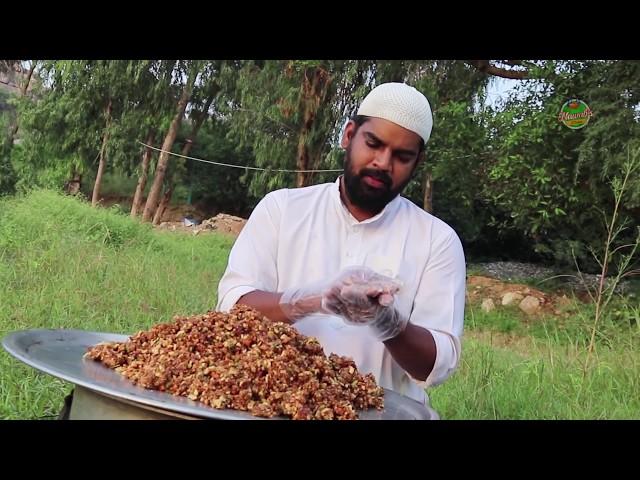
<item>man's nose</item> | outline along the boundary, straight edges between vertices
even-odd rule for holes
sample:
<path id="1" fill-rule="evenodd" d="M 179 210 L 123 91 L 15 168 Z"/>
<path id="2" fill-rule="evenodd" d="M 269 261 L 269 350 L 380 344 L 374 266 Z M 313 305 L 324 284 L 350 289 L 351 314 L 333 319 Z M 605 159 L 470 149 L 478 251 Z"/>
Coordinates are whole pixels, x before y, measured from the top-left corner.
<path id="1" fill-rule="evenodd" d="M 385 171 L 390 171 L 391 167 L 392 154 L 390 149 L 383 149 L 378 151 L 375 157 L 373 162 L 372 167 Z"/>

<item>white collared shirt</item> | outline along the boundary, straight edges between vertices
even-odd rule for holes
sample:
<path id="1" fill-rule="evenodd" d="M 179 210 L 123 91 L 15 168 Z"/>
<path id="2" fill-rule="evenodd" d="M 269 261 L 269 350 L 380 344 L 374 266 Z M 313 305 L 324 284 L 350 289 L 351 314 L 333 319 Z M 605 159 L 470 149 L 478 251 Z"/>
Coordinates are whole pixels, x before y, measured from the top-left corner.
<path id="1" fill-rule="evenodd" d="M 453 373 L 460 359 L 465 297 L 465 260 L 461 243 L 454 230 L 442 221 L 421 209 L 405 198 L 398 196 L 374 217 L 358 222 L 347 209 L 340 198 L 339 177 L 336 182 L 295 189 L 282 189 L 268 193 L 255 208 L 231 250 L 227 268 L 219 284 L 217 311 L 229 311 L 241 296 L 255 290 L 281 292 L 289 288 L 335 278 L 340 271 L 350 265 L 365 265 L 385 275 L 397 278 L 403 283 L 394 304 L 401 315 L 408 316 L 411 323 L 429 330 L 434 337 L 437 353 L 433 370 L 425 382 L 415 380 L 395 362 L 383 343 L 375 338 L 367 327 L 347 325 L 339 316 L 316 314 L 300 319 L 294 326 L 302 334 L 317 338 L 327 355 L 331 353 L 352 357 L 361 373 L 372 373 L 379 385 L 429 405 L 425 388 L 439 384 Z"/>

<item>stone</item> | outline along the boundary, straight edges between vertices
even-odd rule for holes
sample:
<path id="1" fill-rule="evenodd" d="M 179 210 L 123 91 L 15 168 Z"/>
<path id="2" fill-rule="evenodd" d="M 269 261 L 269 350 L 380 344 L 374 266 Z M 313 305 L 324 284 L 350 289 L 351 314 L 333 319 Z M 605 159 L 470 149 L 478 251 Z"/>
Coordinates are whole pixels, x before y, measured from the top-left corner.
<path id="1" fill-rule="evenodd" d="M 520 293 L 516 292 L 509 292 L 505 294 L 504 294 L 502 298 L 502 302 L 501 302 L 504 306 L 513 304 L 518 302 L 524 298 Z"/>
<path id="2" fill-rule="evenodd" d="M 492 299 L 491 298 L 487 298 L 482 302 L 481 306 L 482 310 L 486 313 L 488 313 L 495 309 L 495 305 Z"/>
<path id="3" fill-rule="evenodd" d="M 519 308 L 527 314 L 532 315 L 536 313 L 540 310 L 540 301 L 535 297 L 531 296 L 527 296 L 519 303 Z"/>

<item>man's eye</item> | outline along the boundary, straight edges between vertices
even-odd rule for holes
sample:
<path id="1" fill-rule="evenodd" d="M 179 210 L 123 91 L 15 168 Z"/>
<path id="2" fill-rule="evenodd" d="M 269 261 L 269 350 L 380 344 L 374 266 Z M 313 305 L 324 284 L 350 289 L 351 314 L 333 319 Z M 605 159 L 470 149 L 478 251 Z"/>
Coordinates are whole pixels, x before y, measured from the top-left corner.
<path id="1" fill-rule="evenodd" d="M 378 148 L 380 144 L 377 142 L 367 141 L 366 144 L 371 148 Z"/>

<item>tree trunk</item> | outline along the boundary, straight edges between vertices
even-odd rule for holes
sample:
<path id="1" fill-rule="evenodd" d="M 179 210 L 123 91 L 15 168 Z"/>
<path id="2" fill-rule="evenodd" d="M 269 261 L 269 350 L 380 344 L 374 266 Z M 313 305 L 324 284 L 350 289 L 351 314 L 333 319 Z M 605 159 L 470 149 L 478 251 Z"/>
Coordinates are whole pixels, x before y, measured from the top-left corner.
<path id="1" fill-rule="evenodd" d="M 163 197 L 154 215 L 152 223 L 153 225 L 157 225 L 160 223 L 165 211 L 171 200 L 174 189 L 174 184 L 173 180 L 170 180 L 167 188 L 164 193 Z M 194 129 L 192 130 L 191 135 L 187 139 L 181 151 L 181 155 L 188 156 L 190 152 L 193 145 L 193 141 L 192 138 L 194 138 L 199 128 L 194 125 Z"/>
<path id="2" fill-rule="evenodd" d="M 429 213 L 433 213 L 433 206 L 432 201 L 433 189 L 432 172 L 428 169 L 425 174 L 423 187 L 424 189 L 424 199 L 423 206 L 424 210 Z"/>
<path id="3" fill-rule="evenodd" d="M 131 217 L 136 217 L 142 206 L 143 193 L 146 186 L 149 166 L 152 154 L 151 148 L 145 147 L 142 159 L 140 176 L 136 188 L 132 204 L 131 213 Z M 154 137 L 153 130 L 149 134 L 145 143 L 148 145 L 152 144 Z"/>
<path id="4" fill-rule="evenodd" d="M 152 218 L 158 203 L 169 158 L 169 154 L 179 130 L 186 107 L 191 95 L 191 92 L 198 72 L 194 72 L 184 88 L 181 96 L 177 105 L 176 113 L 172 121 L 162 146 L 162 151 L 158 160 L 153 183 L 149 193 L 142 217 L 142 221 L 150 221 Z"/>
<path id="5" fill-rule="evenodd" d="M 321 104 L 328 92 L 331 81 L 329 73 L 321 67 L 316 67 L 312 72 L 305 70 L 304 75 L 301 100 L 303 112 L 303 122 L 299 133 L 296 162 L 296 166 L 297 170 L 310 170 L 316 167 L 318 162 L 318 155 L 311 161 L 312 157 L 308 140 Z M 296 175 L 296 187 L 303 187 L 309 185 L 313 174 L 310 172 L 298 172 Z M 309 79 L 309 73 L 311 73 L 313 78 Z"/>
<path id="6" fill-rule="evenodd" d="M 208 111 L 219 88 L 214 87 L 203 108 L 202 111 L 193 113 L 194 121 L 191 132 L 187 138 L 181 152 L 181 156 L 188 156 L 191 150 L 200 128 L 208 117 Z M 153 225 L 157 225 L 160 223 L 165 211 L 171 200 L 175 185 L 173 179 L 171 179 L 155 214 L 152 223 Z"/>
<path id="7" fill-rule="evenodd" d="M 204 122 L 208 117 L 208 111 L 220 87 L 214 86 L 202 110 L 198 112 L 193 112 L 194 122 L 191 131 L 186 140 L 181 152 L 181 156 L 188 156 L 199 131 Z"/>
<path id="8" fill-rule="evenodd" d="M 33 73 L 36 67 L 36 61 L 33 61 L 33 62 L 28 73 L 26 80 L 21 88 L 21 96 L 25 96 L 27 92 Z"/>
<path id="9" fill-rule="evenodd" d="M 110 98 L 106 110 L 106 123 L 100 155 L 99 165 L 92 196 L 92 206 L 96 206 L 99 200 L 99 192 L 106 161 L 106 148 L 109 136 L 109 130 L 111 119 L 112 102 Z"/>
<path id="10" fill-rule="evenodd" d="M 309 160 L 308 148 L 306 144 L 308 132 L 304 126 L 302 131 L 300 132 L 298 144 L 297 157 L 296 166 L 298 170 L 308 170 Z M 296 187 L 305 187 L 310 181 L 310 172 L 296 172 Z"/>
<path id="11" fill-rule="evenodd" d="M 26 79 L 21 88 L 20 93 L 21 98 L 26 95 L 33 73 L 36 67 L 36 61 L 33 62 L 29 71 Z M 15 122 L 10 131 L 9 138 L 9 145 L 13 145 L 14 140 L 19 128 L 19 122 L 17 116 L 17 112 Z"/>
<path id="12" fill-rule="evenodd" d="M 181 156 L 188 156 L 191 150 L 200 128 L 208 117 L 208 111 L 216 95 L 220 88 L 215 83 L 212 87 L 210 94 L 202 110 L 198 112 L 193 112 L 192 114 L 194 121 L 192 129 L 185 142 L 181 151 Z M 159 206 L 154 215 L 152 223 L 153 225 L 157 225 L 160 223 L 165 211 L 171 200 L 175 185 L 173 179 L 170 179 L 168 183 L 168 187 L 165 192 Z"/>
<path id="13" fill-rule="evenodd" d="M 172 194 L 174 188 L 174 184 L 173 180 L 171 180 L 155 213 L 152 224 L 157 225 L 159 224 L 164 213 L 171 200 Z"/>
<path id="14" fill-rule="evenodd" d="M 64 186 L 64 190 L 67 194 L 72 195 L 76 195 L 80 192 L 82 178 L 81 174 L 74 170 L 71 179 L 66 182 Z"/>

